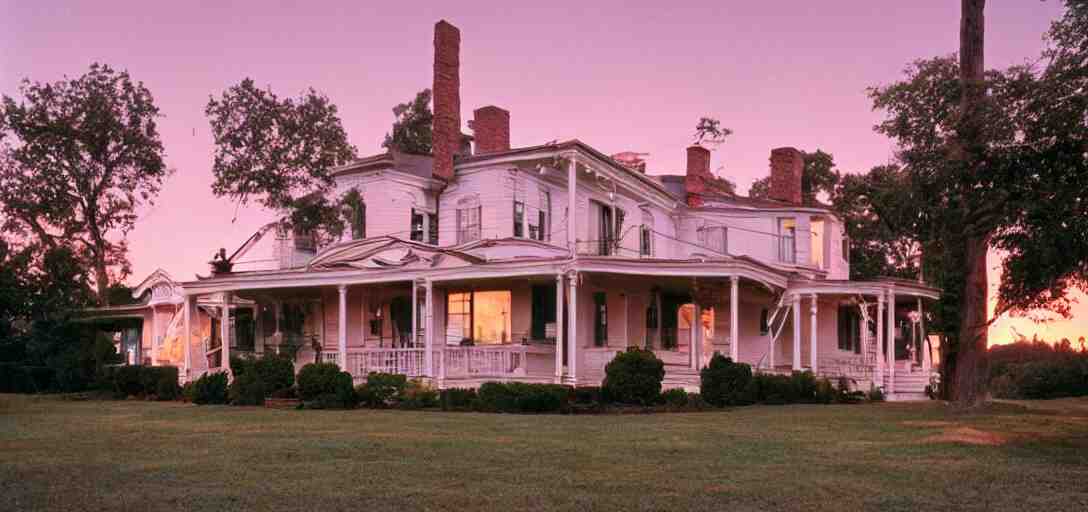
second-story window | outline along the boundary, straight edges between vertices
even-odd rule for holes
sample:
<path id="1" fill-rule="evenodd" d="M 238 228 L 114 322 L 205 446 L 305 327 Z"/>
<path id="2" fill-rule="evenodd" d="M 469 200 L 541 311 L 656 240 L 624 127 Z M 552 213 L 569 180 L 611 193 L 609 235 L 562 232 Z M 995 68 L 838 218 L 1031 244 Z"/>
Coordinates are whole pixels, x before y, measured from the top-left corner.
<path id="1" fill-rule="evenodd" d="M 653 256 L 652 235 L 652 231 L 650 227 L 644 224 L 640 226 L 640 256 Z"/>
<path id="2" fill-rule="evenodd" d="M 785 263 L 796 263 L 796 221 L 792 218 L 784 218 L 779 220 L 778 239 L 778 260 Z"/>
<path id="3" fill-rule="evenodd" d="M 514 201 L 513 220 L 513 237 L 524 237 L 525 235 L 524 231 L 525 219 L 525 203 L 520 201 Z"/>
<path id="4" fill-rule="evenodd" d="M 427 213 L 428 229 L 428 243 L 432 245 L 438 245 L 439 236 L 438 223 L 438 218 L 437 214 Z"/>
<path id="5" fill-rule="evenodd" d="M 342 202 L 343 207 L 342 213 L 351 229 L 351 239 L 356 240 L 366 238 L 366 205 L 357 189 L 353 189 L 344 195 Z"/>
<path id="6" fill-rule="evenodd" d="M 826 236 L 826 222 L 821 218 L 812 218 L 810 224 L 810 254 L 811 264 L 819 269 L 827 268 L 828 259 L 825 253 L 827 251 Z"/>
<path id="7" fill-rule="evenodd" d="M 411 211 L 410 240 L 414 241 L 423 242 L 424 224 L 424 214 L 413 209 Z"/>
<path id="8" fill-rule="evenodd" d="M 459 208 L 457 211 L 457 243 L 460 244 L 481 239 L 481 216 L 482 210 L 480 206 L 471 206 L 466 208 Z"/>

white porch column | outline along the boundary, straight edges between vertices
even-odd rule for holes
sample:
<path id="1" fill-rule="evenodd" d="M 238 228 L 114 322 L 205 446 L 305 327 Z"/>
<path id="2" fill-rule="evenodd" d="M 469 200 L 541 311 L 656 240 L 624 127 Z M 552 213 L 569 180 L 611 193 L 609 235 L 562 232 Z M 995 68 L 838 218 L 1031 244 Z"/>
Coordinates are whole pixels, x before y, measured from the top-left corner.
<path id="1" fill-rule="evenodd" d="M 569 349 L 567 358 L 568 362 L 568 377 L 573 384 L 577 385 L 578 347 L 578 308 L 577 303 L 579 274 L 574 273 L 569 276 L 569 304 L 568 311 L 570 315 L 569 328 L 569 340 L 568 345 Z"/>
<path id="2" fill-rule="evenodd" d="M 182 373 L 185 379 L 185 383 L 189 381 L 189 374 L 191 367 L 191 312 L 193 301 L 193 297 L 187 294 L 184 297 L 184 309 L 183 314 L 184 330 L 183 353 L 183 365 Z"/>
<path id="3" fill-rule="evenodd" d="M 692 370 L 699 370 L 701 356 L 700 352 L 699 333 L 701 330 L 701 312 L 699 304 L 692 303 L 692 318 L 690 324 L 689 339 L 690 337 L 690 361 Z"/>
<path id="4" fill-rule="evenodd" d="M 795 293 L 792 298 L 793 333 L 792 370 L 799 371 L 802 369 L 801 360 L 802 355 L 801 346 L 801 324 L 802 320 L 801 303 L 801 296 Z"/>
<path id="5" fill-rule="evenodd" d="M 739 276 L 731 276 L 730 304 L 730 358 L 735 362 L 739 362 Z"/>
<path id="6" fill-rule="evenodd" d="M 220 329 L 221 343 L 221 368 L 225 368 L 229 375 L 230 367 L 230 312 L 231 296 L 230 292 L 223 292 L 222 297 Z"/>
<path id="7" fill-rule="evenodd" d="M 282 331 L 283 301 L 277 299 L 274 303 L 275 330 L 274 335 L 278 338 L 282 336 Z M 281 342 L 277 340 L 278 343 Z"/>
<path id="8" fill-rule="evenodd" d="M 563 376 L 563 357 L 565 333 L 564 304 L 564 299 L 565 293 L 563 275 L 560 273 L 556 275 L 556 310 L 555 314 L 556 318 L 555 363 L 555 382 L 561 385 Z"/>
<path id="9" fill-rule="evenodd" d="M 877 297 L 876 332 L 875 340 L 876 346 L 876 379 L 875 387 L 884 387 L 884 331 L 883 327 L 884 319 L 884 296 L 882 292 Z"/>
<path id="10" fill-rule="evenodd" d="M 577 165 L 576 161 L 573 157 L 569 159 L 568 168 L 568 200 L 567 223 L 567 237 L 568 247 L 571 251 L 572 256 L 577 256 L 578 251 L 576 235 L 577 217 L 577 203 L 576 199 L 577 189 Z"/>
<path id="11" fill-rule="evenodd" d="M 341 284 L 337 286 L 338 294 L 338 363 L 342 371 L 347 371 L 347 285 Z"/>
<path id="12" fill-rule="evenodd" d="M 811 296 L 811 305 L 810 309 L 811 321 L 810 344 L 810 367 L 811 371 L 815 376 L 818 372 L 818 295 L 814 293 Z"/>
<path id="13" fill-rule="evenodd" d="M 417 344 L 418 340 L 417 336 L 418 316 L 418 284 L 414 278 L 411 282 L 411 326 L 409 331 L 410 337 L 410 348 L 417 348 Z"/>
<path id="14" fill-rule="evenodd" d="M 425 359 L 424 363 L 425 375 L 432 378 L 435 376 L 434 367 L 434 350 L 433 345 L 434 333 L 433 294 L 433 283 L 429 278 L 425 280 L 424 315 L 424 329 Z"/>
<path id="15" fill-rule="evenodd" d="M 917 300 L 917 309 L 919 317 L 919 326 L 922 355 L 922 364 L 924 372 L 928 374 L 931 370 L 932 366 L 932 357 L 927 332 L 925 326 L 925 319 L 922 299 L 919 297 Z"/>
<path id="16" fill-rule="evenodd" d="M 895 369 L 895 305 L 896 301 L 894 288 L 888 289 L 888 300 L 887 315 L 888 313 L 886 343 L 888 374 L 888 395 L 895 393 L 894 383 Z"/>
<path id="17" fill-rule="evenodd" d="M 157 317 L 157 311 L 156 306 L 152 305 L 151 308 L 151 348 L 150 353 L 151 365 L 154 366 L 157 358 L 158 346 L 158 342 Z"/>

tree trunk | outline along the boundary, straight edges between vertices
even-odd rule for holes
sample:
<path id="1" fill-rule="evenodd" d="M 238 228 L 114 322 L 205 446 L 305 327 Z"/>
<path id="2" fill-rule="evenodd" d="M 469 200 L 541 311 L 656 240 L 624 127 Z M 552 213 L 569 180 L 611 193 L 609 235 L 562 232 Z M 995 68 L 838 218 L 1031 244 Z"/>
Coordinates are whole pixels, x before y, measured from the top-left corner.
<path id="1" fill-rule="evenodd" d="M 961 313 L 955 369 L 954 400 L 961 406 L 970 407 L 985 397 L 986 361 L 988 318 L 986 259 L 988 247 L 988 235 L 979 232 L 985 228 L 972 222 L 972 201 L 966 196 L 972 193 L 971 187 L 961 187 L 967 209 L 965 221 L 961 229 L 965 229 L 965 266 L 962 284 Z M 961 0 L 960 53 L 960 78 L 962 89 L 961 116 L 957 132 L 958 151 L 963 165 L 962 173 L 980 172 L 978 168 L 984 157 L 985 143 L 982 139 L 980 110 L 985 100 L 984 63 L 984 16 L 985 0 Z"/>
<path id="2" fill-rule="evenodd" d="M 104 307 L 110 306 L 109 291 L 109 275 L 104 261 L 100 258 L 96 258 L 94 265 L 94 269 L 97 292 L 100 305 Z"/>

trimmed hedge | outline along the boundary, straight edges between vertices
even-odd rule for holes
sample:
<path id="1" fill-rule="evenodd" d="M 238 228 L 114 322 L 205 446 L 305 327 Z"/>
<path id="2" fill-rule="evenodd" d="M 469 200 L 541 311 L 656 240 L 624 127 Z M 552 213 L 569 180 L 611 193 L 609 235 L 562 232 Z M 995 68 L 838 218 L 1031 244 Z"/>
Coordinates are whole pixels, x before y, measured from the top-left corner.
<path id="1" fill-rule="evenodd" d="M 258 406 L 264 404 L 265 396 L 265 386 L 259 374 L 254 371 L 247 371 L 235 376 L 229 386 L 228 393 L 230 404 L 240 406 Z"/>
<path id="2" fill-rule="evenodd" d="M 661 384 L 665 375 L 664 364 L 653 352 L 635 347 L 630 347 L 625 351 L 620 353 L 610 362 L 605 366 L 605 377 L 602 387 L 602 392 L 607 400 L 625 404 L 649 405 L 659 398 L 661 391 Z"/>
<path id="3" fill-rule="evenodd" d="M 326 409 L 339 408 L 351 408 L 356 406 L 359 401 L 354 388 L 352 376 L 347 372 L 342 372 L 335 363 L 310 363 L 301 368 L 297 377 L 298 385 L 298 393 L 306 407 Z"/>
<path id="4" fill-rule="evenodd" d="M 382 408 L 392 406 L 397 399 L 403 394 L 408 383 L 407 376 L 400 374 L 394 374 L 375 372 L 368 373 L 366 382 L 356 388 L 360 403 L 367 407 Z"/>
<path id="5" fill-rule="evenodd" d="M 439 396 L 440 404 L 443 411 L 468 411 L 473 409 L 478 398 L 476 390 L 471 388 L 448 388 L 440 391 Z"/>
<path id="6" fill-rule="evenodd" d="M 178 384 L 179 369 L 172 366 L 155 366 L 121 365 L 119 366 L 106 366 L 101 369 L 98 379 L 101 390 L 113 393 L 115 397 L 123 399 L 129 397 L 154 398 L 160 400 L 176 400 L 180 395 L 180 388 Z"/>
<path id="7" fill-rule="evenodd" d="M 493 382 L 484 382 L 477 391 L 476 410 L 487 412 L 516 413 L 532 413 L 565 412 L 569 410 L 571 387 L 554 384 L 533 384 L 514 382 L 507 383 Z"/>
<path id="8" fill-rule="evenodd" d="M 745 393 L 752 379 L 751 367 L 745 363 L 735 363 L 731 359 L 716 353 L 711 359 L 708 365 L 700 371 L 700 393 L 703 399 L 710 404 L 720 407 L 728 405 L 743 405 L 751 402 Z"/>
<path id="9" fill-rule="evenodd" d="M 228 399 L 228 378 L 226 372 L 218 372 L 214 373 L 208 373 L 203 375 L 193 383 L 192 390 L 192 402 L 199 405 L 211 405 L 226 404 Z"/>
<path id="10" fill-rule="evenodd" d="M 285 356 L 273 353 L 267 353 L 259 357 L 232 357 L 230 364 L 233 373 L 236 377 L 246 373 L 253 373 L 256 378 L 260 380 L 267 396 L 283 393 L 283 390 L 293 387 L 295 382 L 294 364 L 292 360 Z"/>
<path id="11" fill-rule="evenodd" d="M 16 363 L 0 362 L 0 393 L 30 393 L 37 392 L 38 389 L 27 367 Z"/>

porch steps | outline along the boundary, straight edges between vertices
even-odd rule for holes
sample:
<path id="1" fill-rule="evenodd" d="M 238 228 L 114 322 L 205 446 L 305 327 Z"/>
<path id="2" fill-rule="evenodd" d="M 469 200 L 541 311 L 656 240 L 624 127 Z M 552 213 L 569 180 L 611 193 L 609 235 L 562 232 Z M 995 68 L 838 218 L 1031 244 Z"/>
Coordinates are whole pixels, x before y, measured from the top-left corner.
<path id="1" fill-rule="evenodd" d="M 930 374 L 921 372 L 901 373 L 898 370 L 894 377 L 894 395 L 888 398 L 896 401 L 917 400 L 927 400 L 928 398 L 925 393 L 926 386 L 930 385 Z"/>

